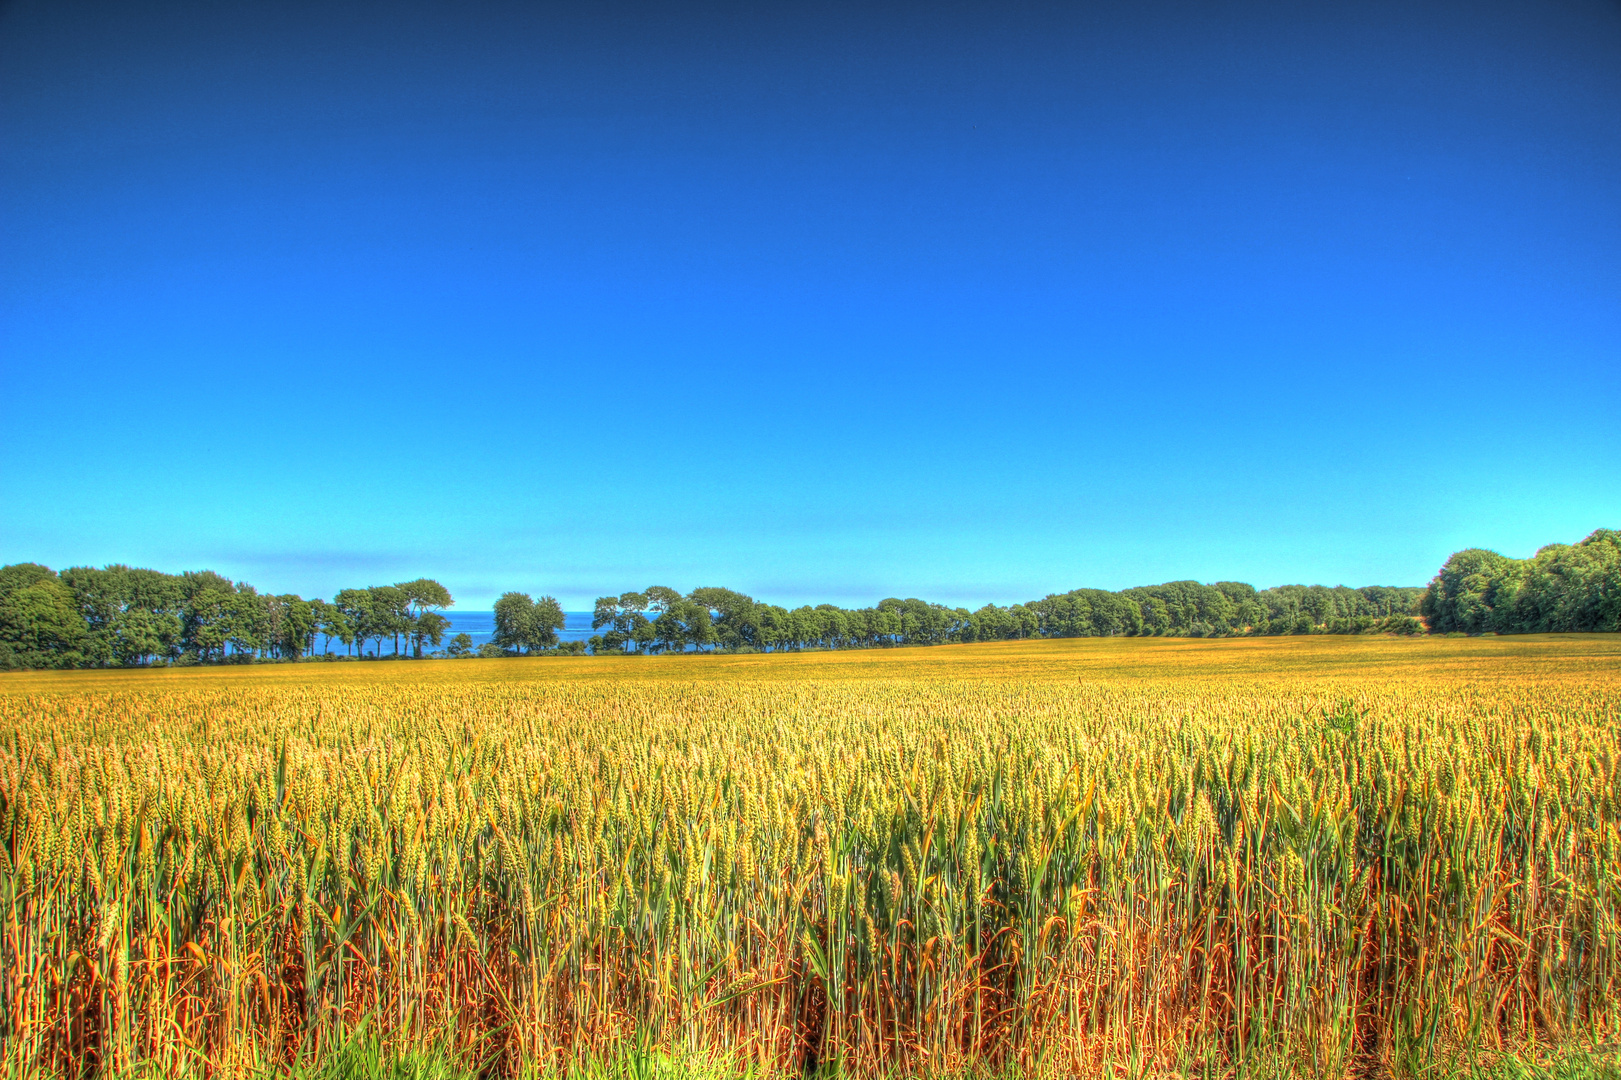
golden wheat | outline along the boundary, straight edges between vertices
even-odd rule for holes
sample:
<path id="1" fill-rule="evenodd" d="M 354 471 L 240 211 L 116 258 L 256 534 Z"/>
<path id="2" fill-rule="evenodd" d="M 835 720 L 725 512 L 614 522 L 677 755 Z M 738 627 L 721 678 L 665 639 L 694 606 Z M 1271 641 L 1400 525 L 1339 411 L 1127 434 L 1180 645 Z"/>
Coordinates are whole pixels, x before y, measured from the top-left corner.
<path id="1" fill-rule="evenodd" d="M 315 1055 L 362 1024 L 402 1043 L 451 1040 L 506 1073 L 566 1070 L 634 1046 L 792 1075 L 819 1067 L 864 1076 L 1006 1067 L 1053 1073 L 1226 1071 L 1251 1063 L 1319 1077 L 1529 1041 L 1613 1034 L 1621 985 L 1621 737 L 1613 650 L 1588 644 L 1524 670 L 1470 653 L 1478 676 L 1459 679 L 1438 642 L 1412 646 L 1407 667 L 1348 669 L 1329 681 L 1264 659 L 1223 668 L 1219 642 L 1118 678 L 1066 651 L 962 649 L 962 671 L 908 671 L 906 657 L 742 665 L 715 679 L 702 658 L 591 668 L 555 661 L 373 666 L 367 677 L 277 673 L 130 684 L 9 682 L 0 698 L 0 902 L 4 1053 L 12 1068 L 78 1074 L 135 1067 L 230 1074 Z M 1021 658 L 1010 677 L 986 677 L 998 655 Z"/>

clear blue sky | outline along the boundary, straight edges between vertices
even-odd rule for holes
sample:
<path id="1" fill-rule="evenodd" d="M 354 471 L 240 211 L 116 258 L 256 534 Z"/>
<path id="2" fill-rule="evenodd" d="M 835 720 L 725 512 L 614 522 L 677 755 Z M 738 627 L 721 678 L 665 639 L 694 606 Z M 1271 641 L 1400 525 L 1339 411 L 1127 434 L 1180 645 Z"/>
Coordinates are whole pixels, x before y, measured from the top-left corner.
<path id="1" fill-rule="evenodd" d="M 556 594 L 569 608 L 632 586 L 726 584 L 769 600 L 868 603 L 892 594 L 968 604 L 1179 579 L 1418 585 L 1456 548 L 1482 544 L 1517 555 L 1621 521 L 1621 4 L 1612 2 L 960 4 L 122 4 L 20 0 L 0 8 L 0 560 L 205 568 L 303 595 L 430 574 L 475 608 L 507 588 Z"/>

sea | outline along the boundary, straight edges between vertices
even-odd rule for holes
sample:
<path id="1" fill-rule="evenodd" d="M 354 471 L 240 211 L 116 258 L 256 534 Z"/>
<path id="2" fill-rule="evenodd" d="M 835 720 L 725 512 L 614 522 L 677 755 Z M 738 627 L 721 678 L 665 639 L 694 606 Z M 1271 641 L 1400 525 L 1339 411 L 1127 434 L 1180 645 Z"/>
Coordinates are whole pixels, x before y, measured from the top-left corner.
<path id="1" fill-rule="evenodd" d="M 445 634 L 443 648 L 456 634 L 465 633 L 471 637 L 475 650 L 479 645 L 492 641 L 494 632 L 494 620 L 493 611 L 457 611 L 452 609 L 443 612 L 451 623 Z M 558 636 L 561 641 L 583 641 L 601 632 L 591 628 L 593 612 L 576 612 L 564 612 L 565 624 Z"/>

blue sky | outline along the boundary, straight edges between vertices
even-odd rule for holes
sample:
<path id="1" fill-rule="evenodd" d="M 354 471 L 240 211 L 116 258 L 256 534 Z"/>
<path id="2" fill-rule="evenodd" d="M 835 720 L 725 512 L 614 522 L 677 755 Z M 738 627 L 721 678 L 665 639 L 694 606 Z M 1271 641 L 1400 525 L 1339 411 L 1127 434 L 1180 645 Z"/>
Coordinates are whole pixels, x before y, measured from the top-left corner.
<path id="1" fill-rule="evenodd" d="M 1481 544 L 1518 556 L 1621 519 L 1621 5 L 1609 2 L 623 5 L 14 3 L 0 9 L 0 560 L 211 568 L 274 590 L 324 596 L 343 586 L 435 575 L 470 608 L 509 588 L 556 594 L 570 608 L 633 586 L 725 584 L 773 601 L 867 603 L 892 594 L 968 604 L 1179 579 L 1422 584 L 1452 549 Z"/>

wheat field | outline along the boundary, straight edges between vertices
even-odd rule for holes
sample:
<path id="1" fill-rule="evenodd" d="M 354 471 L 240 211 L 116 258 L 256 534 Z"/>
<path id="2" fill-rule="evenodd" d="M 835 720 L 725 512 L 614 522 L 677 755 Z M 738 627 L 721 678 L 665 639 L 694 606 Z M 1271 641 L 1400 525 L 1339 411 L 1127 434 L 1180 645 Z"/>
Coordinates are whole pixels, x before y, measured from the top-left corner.
<path id="1" fill-rule="evenodd" d="M 256 1075 L 319 1059 L 360 1029 L 397 1047 L 449 1046 L 490 1076 L 585 1074 L 630 1052 L 736 1075 L 1411 1076 L 1523 1047 L 1610 1041 L 1621 1018 L 1621 640 L 1573 636 L 1512 639 L 1081 640 L 836 653 L 330 664 L 0 675 L 0 1000 L 4 1064 L 11 1075 Z"/>

